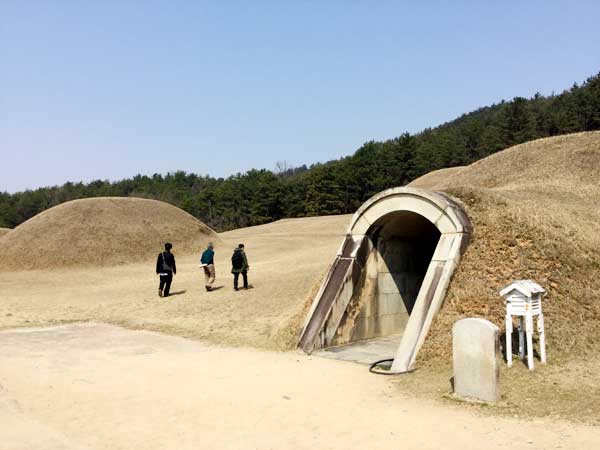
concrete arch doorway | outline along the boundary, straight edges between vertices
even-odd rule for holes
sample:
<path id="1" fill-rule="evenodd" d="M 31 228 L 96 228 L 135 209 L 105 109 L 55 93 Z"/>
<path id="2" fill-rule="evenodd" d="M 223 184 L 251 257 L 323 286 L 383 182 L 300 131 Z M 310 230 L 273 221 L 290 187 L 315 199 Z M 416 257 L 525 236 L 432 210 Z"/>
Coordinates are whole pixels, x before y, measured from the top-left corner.
<path id="1" fill-rule="evenodd" d="M 422 345 L 435 315 L 441 306 L 451 277 L 469 241 L 472 225 L 462 207 L 445 194 L 412 188 L 394 188 L 382 192 L 365 202 L 352 218 L 347 234 L 309 311 L 299 341 L 299 347 L 309 353 L 314 351 L 387 336 L 396 336 L 398 341 L 394 341 L 395 355 L 392 371 L 399 373 L 413 369 L 418 351 Z"/>

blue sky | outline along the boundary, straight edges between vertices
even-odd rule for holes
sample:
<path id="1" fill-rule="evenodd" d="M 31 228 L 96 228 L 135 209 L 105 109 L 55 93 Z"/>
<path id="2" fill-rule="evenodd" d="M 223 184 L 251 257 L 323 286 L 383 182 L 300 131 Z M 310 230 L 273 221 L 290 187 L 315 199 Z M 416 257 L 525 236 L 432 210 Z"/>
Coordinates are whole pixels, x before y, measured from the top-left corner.
<path id="1" fill-rule="evenodd" d="M 0 1 L 0 189 L 10 192 L 71 181 L 114 180 L 135 175 L 180 170 L 222 177 L 253 168 L 273 168 L 279 159 L 297 166 L 351 154 L 367 140 L 380 140 L 434 126 L 479 107 L 513 97 L 558 92 L 600 71 L 600 2 L 502 2 L 260 1 L 245 2 L 157 1 Z"/>

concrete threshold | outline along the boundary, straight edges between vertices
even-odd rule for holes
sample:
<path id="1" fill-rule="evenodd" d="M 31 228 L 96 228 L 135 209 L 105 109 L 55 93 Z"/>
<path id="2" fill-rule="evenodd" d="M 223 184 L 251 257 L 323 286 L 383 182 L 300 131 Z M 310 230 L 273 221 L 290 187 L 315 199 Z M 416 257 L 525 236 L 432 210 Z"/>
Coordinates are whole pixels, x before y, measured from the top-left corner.
<path id="1" fill-rule="evenodd" d="M 369 365 L 378 360 L 393 358 L 396 352 L 402 336 L 401 334 L 389 335 L 391 336 L 380 337 L 329 348 L 313 352 L 312 355 L 331 359 L 335 359 L 360 363 Z"/>

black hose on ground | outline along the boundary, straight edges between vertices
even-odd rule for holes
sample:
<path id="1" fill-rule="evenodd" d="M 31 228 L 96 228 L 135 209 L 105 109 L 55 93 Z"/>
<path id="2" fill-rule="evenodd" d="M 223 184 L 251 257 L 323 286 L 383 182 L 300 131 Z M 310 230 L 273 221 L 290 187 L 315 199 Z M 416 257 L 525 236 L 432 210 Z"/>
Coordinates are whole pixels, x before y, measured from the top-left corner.
<path id="1" fill-rule="evenodd" d="M 389 373 L 389 369 L 386 371 L 381 371 L 376 369 L 376 367 L 383 363 L 388 362 L 393 362 L 395 358 L 391 358 L 389 359 L 385 359 L 377 361 L 371 364 L 369 368 L 369 372 L 376 374 L 387 375 L 394 375 L 394 373 Z"/>
<path id="2" fill-rule="evenodd" d="M 389 362 L 393 363 L 394 359 L 395 358 L 391 358 L 387 359 L 383 359 L 375 362 L 371 364 L 369 368 L 369 372 L 376 374 L 383 375 L 398 375 L 406 373 L 410 373 L 415 371 L 415 369 L 410 370 L 406 372 L 398 373 L 389 372 L 389 368 L 388 370 L 377 370 L 377 366 L 378 366 L 383 363 L 388 362 Z M 391 363 L 390 366 L 391 368 Z"/>

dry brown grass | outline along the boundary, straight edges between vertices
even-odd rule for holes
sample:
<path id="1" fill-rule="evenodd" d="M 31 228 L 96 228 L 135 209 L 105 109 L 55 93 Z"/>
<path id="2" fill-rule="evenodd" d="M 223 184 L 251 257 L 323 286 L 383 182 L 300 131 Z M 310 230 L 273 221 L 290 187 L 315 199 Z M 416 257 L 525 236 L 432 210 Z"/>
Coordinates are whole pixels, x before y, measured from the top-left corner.
<path id="1" fill-rule="evenodd" d="M 419 356 L 420 371 L 413 378 L 401 381 L 407 389 L 432 393 L 434 385 L 438 393 L 447 391 L 451 374 L 451 326 L 457 320 L 467 317 L 483 317 L 495 323 L 504 331 L 504 304 L 497 291 L 515 279 L 535 279 L 549 291 L 543 304 L 548 340 L 548 367 L 538 366 L 533 374 L 520 365 L 502 372 L 503 401 L 488 410 L 494 413 L 557 417 L 598 424 L 600 413 L 600 378 L 590 375 L 600 364 L 600 206 L 600 133 L 593 132 L 539 140 L 511 148 L 464 168 L 459 175 L 451 175 L 432 188 L 450 193 L 464 202 L 475 227 L 472 240 L 451 283 L 444 306 L 434 321 L 431 331 Z"/>
<path id="2" fill-rule="evenodd" d="M 457 166 L 448 168 L 436 170 L 428 173 L 414 180 L 406 186 L 417 188 L 427 189 L 431 189 L 436 186 L 437 186 L 451 176 L 460 173 L 465 166 Z"/>
<path id="3" fill-rule="evenodd" d="M 164 242 L 171 241 L 181 253 L 192 251 L 212 240 L 217 242 L 220 238 L 213 230 L 181 209 L 160 201 L 135 198 L 90 198 L 63 203 L 39 214 L 20 225 L 0 239 L 3 259 L 1 270 L 57 269 L 66 267 L 103 266 L 129 263 L 148 259 L 160 252 Z"/>
<path id="4" fill-rule="evenodd" d="M 515 279 L 532 278 L 549 290 L 544 305 L 550 353 L 555 354 L 598 350 L 597 341 L 600 337 L 600 212 L 600 133 L 595 131 L 539 140 L 511 148 L 475 163 L 443 181 L 436 187 L 461 199 L 467 208 L 475 227 L 472 241 L 452 282 L 443 311 L 436 320 L 422 356 L 423 360 L 438 357 L 447 358 L 449 354 L 451 324 L 457 319 L 468 316 L 485 317 L 502 326 L 504 306 L 498 290 Z"/>
<path id="5" fill-rule="evenodd" d="M 154 258 L 144 262 L 111 267 L 89 267 L 42 271 L 0 272 L 0 328 L 39 326 L 86 321 L 106 322 L 131 328 L 159 331 L 218 344 L 285 350 L 294 348 L 300 324 L 323 275 L 340 245 L 350 218 L 346 215 L 284 220 L 265 225 L 236 230 L 221 234 L 221 243 L 217 243 L 215 260 L 217 276 L 215 285 L 219 289 L 209 293 L 204 290 L 204 275 L 199 266 L 199 254 L 205 248 L 197 247 L 194 255 L 181 255 L 177 244 L 174 249 L 178 271 L 171 290 L 178 295 L 161 300 L 157 295 L 158 279 L 155 273 Z M 231 257 L 233 248 L 240 242 L 245 243 L 251 269 L 248 277 L 254 289 L 236 292 L 232 290 Z"/>
<path id="6" fill-rule="evenodd" d="M 7 234 L 8 232 L 13 231 L 9 228 L 0 228 L 0 238 Z"/>

